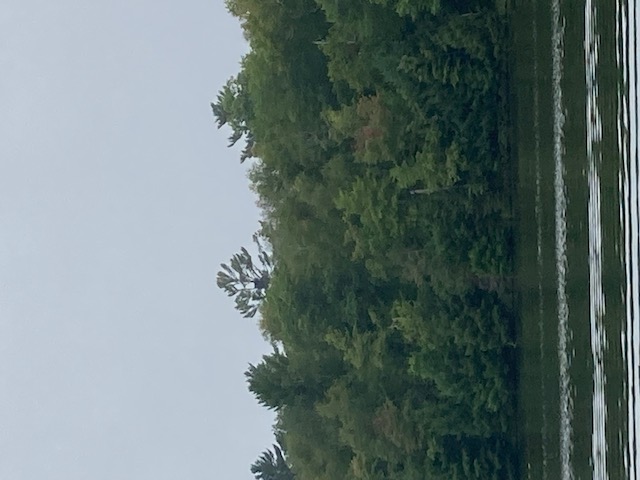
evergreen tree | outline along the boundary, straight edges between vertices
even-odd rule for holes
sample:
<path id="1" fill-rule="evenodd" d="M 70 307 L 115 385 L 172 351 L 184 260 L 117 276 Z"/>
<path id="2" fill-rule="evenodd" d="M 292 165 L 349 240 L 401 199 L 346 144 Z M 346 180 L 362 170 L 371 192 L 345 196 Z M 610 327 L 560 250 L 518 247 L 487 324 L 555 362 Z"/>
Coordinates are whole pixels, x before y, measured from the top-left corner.
<path id="1" fill-rule="evenodd" d="M 251 318 L 256 314 L 260 305 L 265 298 L 267 289 L 269 285 L 273 265 L 270 254 L 266 251 L 259 239 L 258 235 L 253 236 L 259 252 L 258 257 L 260 264 L 256 265 L 246 248 L 242 247 L 240 253 L 234 254 L 228 264 L 221 264 L 222 270 L 217 273 L 217 285 L 230 296 L 235 298 L 236 309 L 246 318 Z"/>
<path id="2" fill-rule="evenodd" d="M 251 465 L 251 471 L 255 476 L 256 480 L 293 480 L 296 478 L 294 474 L 286 460 L 281 443 L 273 444 L 273 450 L 268 449 L 260 455 L 256 462 Z"/>

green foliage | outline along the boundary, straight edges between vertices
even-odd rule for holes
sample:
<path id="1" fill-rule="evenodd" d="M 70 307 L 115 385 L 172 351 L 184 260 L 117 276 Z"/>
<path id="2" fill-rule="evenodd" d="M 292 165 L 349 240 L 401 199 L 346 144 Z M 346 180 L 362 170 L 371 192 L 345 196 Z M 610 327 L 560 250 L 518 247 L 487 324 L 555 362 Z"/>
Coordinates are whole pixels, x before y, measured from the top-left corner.
<path id="1" fill-rule="evenodd" d="M 256 462 L 252 464 L 250 469 L 257 480 L 295 480 L 296 477 L 285 457 L 284 448 L 279 444 L 273 444 L 273 451 L 269 449 L 262 453 Z"/>
<path id="2" fill-rule="evenodd" d="M 515 320 L 511 290 L 513 255 L 511 169 L 507 142 L 506 53 L 505 19 L 487 0 L 227 0 L 230 11 L 239 18 L 251 47 L 239 74 L 224 86 L 212 107 L 219 126 L 229 125 L 232 144 L 244 138 L 246 145 L 242 158 L 255 157 L 248 176 L 263 213 L 260 234 L 270 248 L 259 250 L 262 267 L 256 267 L 245 248 L 220 272 L 217 283 L 236 299 L 236 307 L 245 317 L 258 314 L 261 332 L 274 346 L 274 352 L 246 371 L 249 388 L 263 406 L 276 411 L 281 444 L 258 459 L 265 468 L 285 462 L 297 479 L 516 479 L 515 410 Z"/>
<path id="3" fill-rule="evenodd" d="M 258 249 L 258 257 L 260 265 L 255 264 L 252 257 L 243 246 L 240 252 L 234 255 L 228 264 L 221 264 L 222 270 L 217 273 L 217 285 L 226 292 L 228 296 L 235 297 L 236 308 L 245 318 L 250 318 L 255 315 L 261 303 L 265 298 L 271 275 L 272 261 L 270 256 L 261 243 L 258 235 L 254 235 L 254 241 Z"/>
<path id="4" fill-rule="evenodd" d="M 212 110 L 215 117 L 218 128 L 227 125 L 232 129 L 232 133 L 229 139 L 229 146 L 234 146 L 244 135 L 246 143 L 241 156 L 241 163 L 253 156 L 254 137 L 249 127 L 253 114 L 253 108 L 250 97 L 247 94 L 246 76 L 241 73 L 235 78 L 231 78 L 218 94 L 216 103 L 211 103 Z"/>

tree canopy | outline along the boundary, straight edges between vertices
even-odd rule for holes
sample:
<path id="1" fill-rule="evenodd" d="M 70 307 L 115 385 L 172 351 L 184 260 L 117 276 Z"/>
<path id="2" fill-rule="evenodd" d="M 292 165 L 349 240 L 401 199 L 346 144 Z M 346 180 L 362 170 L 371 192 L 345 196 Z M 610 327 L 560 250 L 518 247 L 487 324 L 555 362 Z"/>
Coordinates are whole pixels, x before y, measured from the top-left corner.
<path id="1" fill-rule="evenodd" d="M 240 21 L 251 48 L 242 61 L 240 72 L 225 85 L 212 106 L 218 127 L 230 128 L 230 143 L 245 142 L 240 161 L 251 158 L 249 179 L 262 211 L 257 263 L 244 247 L 220 270 L 217 284 L 235 299 L 237 310 L 245 317 L 256 316 L 262 333 L 274 344 L 274 351 L 246 371 L 248 385 L 260 404 L 276 412 L 281 442 L 263 454 L 251 470 L 262 479 L 293 478 L 304 480 L 518 478 L 515 431 L 516 321 L 511 282 L 513 274 L 513 166 L 509 156 L 507 40 L 505 13 L 488 1 L 424 0 L 228 0 L 227 7 Z"/>

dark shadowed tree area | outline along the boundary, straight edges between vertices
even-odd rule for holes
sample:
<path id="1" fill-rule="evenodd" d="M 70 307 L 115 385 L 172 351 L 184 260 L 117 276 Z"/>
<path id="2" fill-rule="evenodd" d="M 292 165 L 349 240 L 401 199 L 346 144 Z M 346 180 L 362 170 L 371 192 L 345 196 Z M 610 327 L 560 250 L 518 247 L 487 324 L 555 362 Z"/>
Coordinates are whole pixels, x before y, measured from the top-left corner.
<path id="1" fill-rule="evenodd" d="M 506 15 L 489 1 L 421 0 L 227 0 L 228 10 L 240 20 L 251 49 L 241 62 L 240 72 L 223 87 L 212 107 L 218 127 L 230 128 L 230 144 L 244 143 L 240 161 L 250 159 L 249 185 L 258 195 L 262 218 L 255 259 L 244 247 L 220 270 L 217 284 L 231 296 L 243 317 L 256 317 L 260 329 L 275 350 L 246 371 L 248 385 L 260 404 L 276 412 L 277 443 L 250 467 L 257 479 L 337 480 L 512 479 L 518 478 L 515 434 L 516 346 L 512 284 L 514 247 L 512 201 L 514 170 L 508 154 Z"/>
<path id="2" fill-rule="evenodd" d="M 265 251 L 257 235 L 254 235 L 254 242 L 258 249 L 258 257 L 259 264 L 254 263 L 253 257 L 243 246 L 238 254 L 233 255 L 229 264 L 222 264 L 217 276 L 217 285 L 226 292 L 228 296 L 234 297 L 236 309 L 247 318 L 254 317 L 262 301 L 265 297 L 267 288 L 270 282 L 272 263 L 269 253 Z"/>
<path id="3" fill-rule="evenodd" d="M 294 480 L 296 477 L 287 462 L 282 445 L 278 444 L 273 444 L 273 450 L 269 449 L 262 453 L 255 463 L 251 465 L 250 472 L 254 474 L 256 480 Z"/>

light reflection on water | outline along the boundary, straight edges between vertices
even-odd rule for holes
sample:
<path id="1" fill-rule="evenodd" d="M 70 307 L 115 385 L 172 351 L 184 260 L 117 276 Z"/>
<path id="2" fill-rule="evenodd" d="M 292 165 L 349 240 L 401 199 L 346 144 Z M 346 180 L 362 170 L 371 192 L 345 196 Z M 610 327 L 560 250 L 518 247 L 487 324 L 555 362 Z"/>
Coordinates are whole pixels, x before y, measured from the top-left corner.
<path id="1" fill-rule="evenodd" d="M 597 30 L 597 10 L 592 0 L 585 2 L 585 41 L 586 117 L 586 150 L 588 166 L 588 216 L 589 306 L 591 349 L 593 364 L 592 430 L 591 451 L 594 479 L 608 479 L 607 464 L 606 422 L 607 417 L 605 391 L 606 377 L 604 356 L 606 345 L 606 337 L 604 325 L 605 307 L 605 299 L 602 282 L 602 231 L 600 177 L 599 171 L 603 159 L 600 145 L 602 138 L 602 121 L 599 107 L 597 74 L 599 47 L 599 36 Z"/>
<path id="2" fill-rule="evenodd" d="M 638 66 L 637 29 L 640 0 L 515 0 L 522 13 L 515 28 L 516 44 L 526 58 L 517 59 L 518 81 L 518 153 L 520 161 L 522 254 L 519 263 L 522 282 L 523 356 L 521 395 L 523 418 L 524 465 L 529 479 L 640 479 L 640 172 L 638 136 Z M 525 219 L 535 216 L 535 226 Z"/>
<path id="3" fill-rule="evenodd" d="M 637 60 L 636 39 L 637 12 L 635 3 L 631 2 L 628 6 L 623 5 L 617 12 L 618 55 L 618 66 L 622 73 L 622 84 L 619 90 L 618 138 L 621 161 L 619 177 L 620 203 L 623 248 L 621 253 L 625 276 L 623 290 L 625 309 L 625 327 L 622 331 L 622 349 L 626 367 L 627 411 L 627 448 L 625 454 L 625 466 L 630 480 L 635 480 L 638 476 L 638 452 L 637 437 L 640 420 L 638 405 L 640 394 L 639 368 L 640 364 L 639 299 L 638 288 L 640 284 L 638 276 L 640 239 L 638 217 L 640 210 L 638 191 L 638 116 L 636 64 Z"/>
<path id="4" fill-rule="evenodd" d="M 570 369 L 571 359 L 568 347 L 570 335 L 569 324 L 569 308 L 566 290 L 568 261 L 567 256 L 567 199 L 565 181 L 565 161 L 564 128 L 565 120 L 562 84 L 563 76 L 564 38 L 564 20 L 560 13 L 560 0 L 553 0 L 551 7 L 552 19 L 552 36 L 551 40 L 552 56 L 553 133 L 554 185 L 555 213 L 555 258 L 557 281 L 558 334 L 557 348 L 559 368 L 560 410 L 560 455 L 562 480 L 570 480 L 574 478 L 571 460 L 573 445 L 571 387 Z"/>
<path id="5" fill-rule="evenodd" d="M 541 160 L 540 115 L 540 91 L 538 83 L 533 84 L 533 119 L 534 141 L 535 173 L 535 208 L 536 230 L 536 255 L 538 290 L 538 325 L 540 368 L 544 369 L 545 351 L 545 320 L 546 314 L 543 290 L 544 280 L 543 272 L 544 266 L 543 250 L 542 193 Z M 542 480 L 548 480 L 548 416 L 546 402 L 542 402 L 541 408 L 542 422 L 541 430 L 542 470 Z M 537 1 L 533 0 L 532 4 L 534 13 L 533 18 L 532 33 L 534 50 L 538 48 Z M 539 66 L 538 57 L 533 55 L 533 72 L 535 78 L 539 76 Z M 540 398 L 546 398 L 546 390 L 543 375 L 540 375 Z"/>

